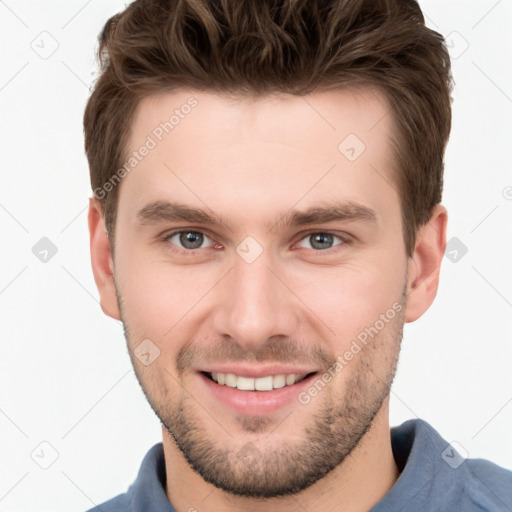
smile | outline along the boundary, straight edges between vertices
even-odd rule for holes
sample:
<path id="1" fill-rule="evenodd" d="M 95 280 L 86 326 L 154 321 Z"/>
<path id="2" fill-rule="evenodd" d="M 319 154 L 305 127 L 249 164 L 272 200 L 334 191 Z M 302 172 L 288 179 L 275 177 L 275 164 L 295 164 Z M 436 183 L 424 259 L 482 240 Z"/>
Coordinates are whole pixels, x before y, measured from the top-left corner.
<path id="1" fill-rule="evenodd" d="M 232 373 L 211 372 L 206 375 L 219 384 L 240 390 L 247 391 L 270 391 L 292 385 L 304 379 L 309 374 L 289 374 L 271 375 L 255 378 L 239 376 Z"/>
<path id="2" fill-rule="evenodd" d="M 286 407 L 295 407 L 300 406 L 297 397 L 318 375 L 317 371 L 305 373 L 303 369 L 302 373 L 281 373 L 275 370 L 261 371 L 253 371 L 257 376 L 247 376 L 251 371 L 244 371 L 245 375 L 238 375 L 232 372 L 207 371 L 203 370 L 196 373 L 200 378 L 200 382 L 205 386 L 205 393 L 218 403 L 222 404 L 238 414 L 262 416 L 275 413 Z"/>

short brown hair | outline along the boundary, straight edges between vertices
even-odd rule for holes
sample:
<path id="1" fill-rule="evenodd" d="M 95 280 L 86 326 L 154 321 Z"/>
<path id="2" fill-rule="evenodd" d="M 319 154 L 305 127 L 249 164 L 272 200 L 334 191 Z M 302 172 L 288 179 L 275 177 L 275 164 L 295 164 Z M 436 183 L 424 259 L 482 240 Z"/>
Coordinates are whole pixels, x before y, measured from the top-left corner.
<path id="1" fill-rule="evenodd" d="M 127 142 L 137 107 L 143 97 L 181 87 L 243 95 L 261 95 L 279 92 L 302 95 L 318 90 L 339 87 L 377 86 L 390 103 L 395 128 L 394 132 L 395 183 L 401 197 L 403 233 L 407 255 L 412 256 L 417 230 L 429 220 L 434 208 L 442 200 L 444 153 L 451 126 L 451 102 L 452 80 L 449 55 L 442 36 L 425 26 L 423 14 L 416 0 L 136 0 L 123 11 L 107 20 L 99 38 L 98 59 L 102 68 L 84 112 L 85 145 L 93 190 L 101 190 L 126 160 Z M 114 186 L 100 198 L 106 227 L 113 242 L 119 188 Z"/>

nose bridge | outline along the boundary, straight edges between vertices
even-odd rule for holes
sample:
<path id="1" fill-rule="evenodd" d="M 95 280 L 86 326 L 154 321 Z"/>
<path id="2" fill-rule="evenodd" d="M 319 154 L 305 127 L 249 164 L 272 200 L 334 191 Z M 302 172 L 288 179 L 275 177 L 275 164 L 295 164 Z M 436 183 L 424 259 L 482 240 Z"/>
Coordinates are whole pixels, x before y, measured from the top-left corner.
<path id="1" fill-rule="evenodd" d="M 222 292 L 217 305 L 216 323 L 215 328 L 218 335 L 227 335 L 240 345 L 253 346 L 264 343 L 268 338 L 275 335 L 290 336 L 294 326 L 294 318 L 292 300 L 292 296 L 280 280 L 271 269 L 272 265 L 271 258 L 264 252 L 253 261 L 245 260 L 243 256 L 236 256 L 234 262 L 234 268 L 223 281 Z"/>

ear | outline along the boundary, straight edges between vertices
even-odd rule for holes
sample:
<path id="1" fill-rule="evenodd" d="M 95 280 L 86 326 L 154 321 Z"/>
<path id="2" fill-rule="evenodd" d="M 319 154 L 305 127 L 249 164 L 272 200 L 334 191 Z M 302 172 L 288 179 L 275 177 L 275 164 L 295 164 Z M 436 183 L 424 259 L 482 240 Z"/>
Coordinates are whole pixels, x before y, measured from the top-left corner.
<path id="1" fill-rule="evenodd" d="M 103 214 L 101 206 L 98 200 L 94 197 L 89 200 L 88 222 L 90 235 L 90 244 L 92 268 L 95 281 L 100 297 L 100 304 L 102 309 L 105 314 L 117 320 L 121 320 L 114 282 L 114 268 L 110 242 L 105 227 Z"/>
<path id="2" fill-rule="evenodd" d="M 446 245 L 447 210 L 443 205 L 438 204 L 428 222 L 420 228 L 417 234 L 414 252 L 408 262 L 408 271 L 407 298 L 404 322 L 413 322 L 423 315 L 433 302 L 437 292 L 439 281 L 440 268 Z"/>

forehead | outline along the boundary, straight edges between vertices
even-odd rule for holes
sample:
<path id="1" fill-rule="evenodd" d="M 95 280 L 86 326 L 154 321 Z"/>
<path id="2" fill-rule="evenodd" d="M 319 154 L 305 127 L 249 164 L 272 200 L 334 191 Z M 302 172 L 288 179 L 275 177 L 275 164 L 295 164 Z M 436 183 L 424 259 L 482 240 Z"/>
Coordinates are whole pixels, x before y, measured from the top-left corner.
<path id="1" fill-rule="evenodd" d="M 383 93 L 377 89 L 368 88 L 333 89 L 302 96 L 280 93 L 275 93 L 263 96 L 231 95 L 218 93 L 179 89 L 149 96 L 140 100 L 133 122 L 129 146 L 134 147 L 147 135 L 152 134 L 155 139 L 165 138 L 172 133 L 172 138 L 177 141 L 189 135 L 186 125 L 193 124 L 197 138 L 212 140 L 221 139 L 230 136 L 240 141 L 245 138 L 288 143 L 293 147 L 301 138 L 300 134 L 307 135 L 312 145 L 326 137 L 335 142 L 347 131 L 373 143 L 375 138 L 370 132 L 380 125 L 373 135 L 377 136 L 383 132 L 389 131 L 391 123 L 390 108 Z"/>
<path id="2" fill-rule="evenodd" d="M 174 200 L 196 206 L 208 206 L 225 214 L 243 216 L 249 210 L 264 212 L 274 206 L 281 210 L 296 205 L 305 207 L 323 198 L 330 200 L 345 199 L 362 203 L 373 203 L 373 209 L 389 209 L 390 201 L 398 204 L 399 198 L 393 179 L 390 137 L 393 129 L 389 106 L 383 94 L 374 89 L 322 91 L 303 96 L 277 93 L 261 97 L 236 97 L 208 92 L 181 89 L 150 96 L 141 101 L 134 118 L 128 143 L 128 157 L 134 152 L 138 153 L 137 160 L 123 180 L 120 203 L 134 211 L 155 200 Z M 151 149 L 141 151 L 144 146 Z"/>

